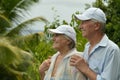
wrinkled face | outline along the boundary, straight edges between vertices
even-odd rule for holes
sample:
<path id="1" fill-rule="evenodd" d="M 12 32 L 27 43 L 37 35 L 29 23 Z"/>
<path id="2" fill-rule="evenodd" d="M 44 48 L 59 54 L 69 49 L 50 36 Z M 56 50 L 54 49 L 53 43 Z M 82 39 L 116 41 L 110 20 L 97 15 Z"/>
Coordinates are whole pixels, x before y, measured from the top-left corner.
<path id="1" fill-rule="evenodd" d="M 57 50 L 60 50 L 65 48 L 63 47 L 68 47 L 69 43 L 71 42 L 63 36 L 65 35 L 59 34 L 54 34 L 53 37 L 53 48 Z"/>
<path id="2" fill-rule="evenodd" d="M 82 21 L 79 27 L 80 28 L 82 32 L 82 36 L 86 38 L 90 38 L 95 34 L 96 28 L 96 23 L 98 23 L 91 20 L 84 20 L 86 21 Z"/>

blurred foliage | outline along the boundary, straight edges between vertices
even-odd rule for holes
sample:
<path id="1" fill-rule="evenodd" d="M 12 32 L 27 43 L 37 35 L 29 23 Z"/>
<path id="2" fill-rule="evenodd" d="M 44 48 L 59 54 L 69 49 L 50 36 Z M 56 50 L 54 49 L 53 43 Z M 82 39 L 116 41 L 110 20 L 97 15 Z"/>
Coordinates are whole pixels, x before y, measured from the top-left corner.
<path id="1" fill-rule="evenodd" d="M 7 0 L 0 0 L 0 39 L 1 37 L 0 42 L 0 80 L 33 80 L 28 73 L 30 65 L 34 64 L 33 63 L 33 58 L 32 54 L 31 54 L 25 49 L 23 49 L 26 46 L 24 46 L 19 47 L 16 43 L 15 45 L 15 40 L 19 35 L 21 32 L 21 30 L 27 27 L 28 27 L 29 24 L 34 24 L 32 23 L 37 22 L 44 21 L 42 22 L 47 23 L 47 20 L 42 17 L 38 17 L 26 20 L 25 20 L 29 13 L 30 6 L 34 3 L 38 2 L 39 0 Z M 21 42 L 18 43 L 21 45 Z M 24 44 L 26 44 L 25 42 Z M 20 47 L 24 47 L 22 48 Z M 35 78 L 34 80 L 36 80 Z M 25 22 L 22 22 L 23 21 Z"/>
<path id="2" fill-rule="evenodd" d="M 11 45 L 10 41 L 8 39 L 1 37 L 0 38 L 1 38 L 0 41 L 0 80 L 25 80 L 27 79 L 23 77 L 28 77 L 27 72 L 26 74 L 27 68 L 31 63 L 32 55 L 29 55 L 31 54 L 27 52 L 22 50 L 23 49 L 18 48 L 15 46 Z"/>
<path id="3" fill-rule="evenodd" d="M 41 64 L 43 60 L 47 59 L 48 57 L 53 55 L 56 51 L 52 48 L 52 41 L 50 41 L 44 32 L 39 32 L 41 33 L 37 33 L 24 36 L 20 37 L 14 38 L 15 39 L 11 41 L 12 45 L 14 45 L 21 48 L 22 49 L 30 53 L 31 53 L 32 57 L 33 55 L 31 67 L 30 65 L 27 72 L 29 75 L 30 80 L 40 80 L 39 77 L 39 73 L 38 69 L 40 64 Z"/>

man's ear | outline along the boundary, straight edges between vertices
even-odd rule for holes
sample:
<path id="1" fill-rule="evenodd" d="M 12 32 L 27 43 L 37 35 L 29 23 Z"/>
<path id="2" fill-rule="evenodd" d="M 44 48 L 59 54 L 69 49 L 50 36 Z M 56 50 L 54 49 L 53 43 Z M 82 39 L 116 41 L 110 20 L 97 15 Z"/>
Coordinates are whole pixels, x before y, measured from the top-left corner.
<path id="1" fill-rule="evenodd" d="M 95 25 L 95 30 L 99 30 L 101 26 L 102 25 L 98 22 L 96 22 Z"/>

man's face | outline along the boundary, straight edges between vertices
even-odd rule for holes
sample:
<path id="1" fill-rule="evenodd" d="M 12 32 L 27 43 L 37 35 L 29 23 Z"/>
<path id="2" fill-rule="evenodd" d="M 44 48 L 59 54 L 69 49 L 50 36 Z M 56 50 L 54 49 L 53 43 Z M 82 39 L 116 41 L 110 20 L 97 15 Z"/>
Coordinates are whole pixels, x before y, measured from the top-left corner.
<path id="1" fill-rule="evenodd" d="M 82 32 L 82 36 L 86 38 L 90 38 L 93 34 L 94 36 L 95 26 L 96 22 L 95 22 L 91 20 L 84 20 L 86 21 L 82 21 L 79 27 L 80 27 L 80 28 Z"/>

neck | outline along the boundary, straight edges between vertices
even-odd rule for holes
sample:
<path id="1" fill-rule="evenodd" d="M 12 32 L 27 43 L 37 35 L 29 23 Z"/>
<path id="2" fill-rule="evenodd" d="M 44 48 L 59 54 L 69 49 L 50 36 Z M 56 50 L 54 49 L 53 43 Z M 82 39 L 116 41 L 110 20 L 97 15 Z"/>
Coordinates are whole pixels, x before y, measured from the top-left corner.
<path id="1" fill-rule="evenodd" d="M 67 55 L 67 53 L 71 50 L 68 48 L 64 48 L 63 50 L 63 48 L 59 50 L 61 56 L 63 56 Z"/>
<path id="2" fill-rule="evenodd" d="M 89 38 L 90 45 L 93 47 L 100 42 L 102 38 L 104 35 L 105 34 L 95 34 L 90 40 Z"/>

